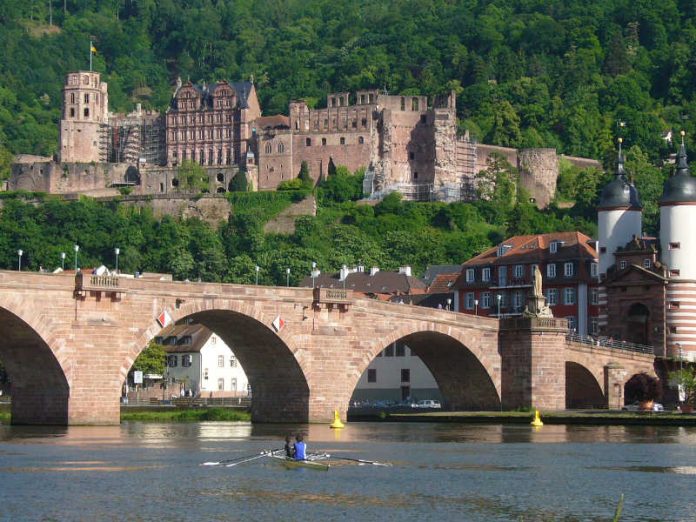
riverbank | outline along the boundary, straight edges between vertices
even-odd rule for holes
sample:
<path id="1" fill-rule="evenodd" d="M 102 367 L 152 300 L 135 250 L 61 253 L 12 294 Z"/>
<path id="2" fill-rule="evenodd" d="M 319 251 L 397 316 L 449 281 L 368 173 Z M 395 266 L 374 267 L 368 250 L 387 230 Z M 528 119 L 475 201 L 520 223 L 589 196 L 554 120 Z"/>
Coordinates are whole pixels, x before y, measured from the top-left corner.
<path id="1" fill-rule="evenodd" d="M 130 408 L 128 409 L 122 409 L 120 417 L 121 422 L 191 422 L 214 421 L 244 421 L 249 422 L 251 419 L 251 414 L 246 410 L 227 408 L 195 408 L 191 409 L 173 408 L 160 409 L 142 408 Z M 11 420 L 11 415 L 9 410 L 5 409 L 0 409 L 0 424 L 9 424 Z"/>
<path id="2" fill-rule="evenodd" d="M 688 414 L 665 412 L 658 413 L 598 410 L 586 411 L 563 411 L 541 412 L 541 419 L 545 424 L 601 425 L 633 425 L 696 426 L 696 414 Z M 390 422 L 449 423 L 455 423 L 516 424 L 529 424 L 534 416 L 533 412 L 521 412 L 517 411 L 503 412 L 460 412 L 440 411 L 411 413 L 403 412 L 385 412 L 363 412 L 349 413 L 348 420 L 352 422 L 371 422 L 375 421 Z"/>

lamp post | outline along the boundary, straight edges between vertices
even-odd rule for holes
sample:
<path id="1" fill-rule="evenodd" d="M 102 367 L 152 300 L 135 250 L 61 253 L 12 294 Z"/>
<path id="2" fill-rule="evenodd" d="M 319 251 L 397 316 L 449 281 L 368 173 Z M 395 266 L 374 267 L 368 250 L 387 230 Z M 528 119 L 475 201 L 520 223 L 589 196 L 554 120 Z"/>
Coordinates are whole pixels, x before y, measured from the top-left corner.
<path id="1" fill-rule="evenodd" d="M 23 253 L 24 253 L 22 249 L 18 249 L 17 253 L 18 255 L 18 271 L 21 271 L 21 265 L 22 257 Z"/>
<path id="2" fill-rule="evenodd" d="M 676 342 L 678 343 L 675 343 L 678 349 L 678 353 L 680 365 L 680 372 L 681 372 L 683 368 L 682 349 L 682 345 L 680 342 Z"/>
<path id="3" fill-rule="evenodd" d="M 500 310 L 502 297 L 501 293 L 496 296 L 497 306 L 497 314 L 499 320 L 500 318 L 500 314 L 501 314 Z"/>
<path id="4" fill-rule="evenodd" d="M 475 308 L 475 314 L 477 317 L 478 313 L 478 310 L 479 300 L 477 299 L 474 300 Z"/>
<path id="5" fill-rule="evenodd" d="M 75 244 L 73 248 L 74 249 L 75 257 L 75 270 L 77 273 L 78 267 L 78 253 L 80 248 L 78 244 Z"/>
<path id="6" fill-rule="evenodd" d="M 259 276 L 260 268 L 257 264 L 255 267 L 255 283 L 258 287 L 258 282 Z"/>
<path id="7" fill-rule="evenodd" d="M 452 300 L 451 298 L 447 298 L 446 303 L 447 301 L 447 310 L 450 311 L 451 311 L 451 306 Z"/>
<path id="8" fill-rule="evenodd" d="M 115 272 L 118 273 L 118 261 L 120 252 L 120 248 L 116 247 L 114 250 L 115 256 Z"/>
<path id="9" fill-rule="evenodd" d="M 315 286 L 316 270 L 317 263 L 316 262 L 312 262 L 312 269 L 311 273 L 312 281 L 312 288 L 316 287 Z"/>
<path id="10" fill-rule="evenodd" d="M 286 270 L 286 286 L 289 287 L 290 277 L 291 270 L 292 269 L 288 268 Z"/>
<path id="11" fill-rule="evenodd" d="M 61 268 L 64 272 L 65 266 L 66 252 L 61 252 L 60 256 L 61 258 Z"/>

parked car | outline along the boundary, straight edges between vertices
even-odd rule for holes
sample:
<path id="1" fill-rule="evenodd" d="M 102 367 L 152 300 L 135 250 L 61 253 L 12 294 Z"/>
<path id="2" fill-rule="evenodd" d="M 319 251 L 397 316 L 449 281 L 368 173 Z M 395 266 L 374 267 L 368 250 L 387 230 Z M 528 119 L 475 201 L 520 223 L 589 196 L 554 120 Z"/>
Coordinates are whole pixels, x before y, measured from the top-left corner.
<path id="1" fill-rule="evenodd" d="M 441 405 L 439 401 L 433 400 L 421 400 L 417 402 L 416 402 L 414 406 L 412 407 L 419 408 L 441 408 Z"/>
<path id="2" fill-rule="evenodd" d="M 621 410 L 628 411 L 642 411 L 640 406 L 640 402 L 636 401 L 632 403 L 624 406 Z M 655 412 L 663 412 L 664 408 L 662 404 L 654 401 L 652 411 Z"/>

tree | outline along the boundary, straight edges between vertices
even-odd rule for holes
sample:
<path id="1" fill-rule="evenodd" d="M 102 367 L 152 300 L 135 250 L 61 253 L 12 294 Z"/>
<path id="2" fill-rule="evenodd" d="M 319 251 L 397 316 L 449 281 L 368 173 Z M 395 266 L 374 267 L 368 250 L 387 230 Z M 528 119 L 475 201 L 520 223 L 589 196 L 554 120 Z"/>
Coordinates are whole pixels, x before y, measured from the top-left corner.
<path id="1" fill-rule="evenodd" d="M 134 362 L 132 369 L 134 371 L 141 371 L 145 374 L 152 374 L 161 375 L 164 373 L 166 360 L 166 354 L 164 346 L 152 340 L 144 350 L 139 355 Z"/>
<path id="2" fill-rule="evenodd" d="M 195 192 L 193 193 L 207 192 L 209 188 L 208 176 L 204 168 L 194 161 L 188 160 L 184 160 L 177 169 L 177 178 L 179 185 L 179 190 L 185 192 Z"/>
<path id="3" fill-rule="evenodd" d="M 249 184 L 246 172 L 240 171 L 235 175 L 230 183 L 230 191 L 235 192 L 247 192 L 249 189 Z"/>

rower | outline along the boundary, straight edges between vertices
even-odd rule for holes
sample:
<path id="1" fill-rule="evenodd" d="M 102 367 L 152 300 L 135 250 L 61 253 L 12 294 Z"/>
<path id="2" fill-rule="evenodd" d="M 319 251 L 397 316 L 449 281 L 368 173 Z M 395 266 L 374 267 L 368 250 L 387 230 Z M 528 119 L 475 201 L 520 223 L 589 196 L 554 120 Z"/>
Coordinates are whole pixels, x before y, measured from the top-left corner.
<path id="1" fill-rule="evenodd" d="M 285 450 L 285 454 L 287 458 L 294 458 L 295 453 L 295 449 L 292 443 L 291 442 L 291 435 L 287 435 L 285 439 L 285 444 L 284 448 Z"/>
<path id="2" fill-rule="evenodd" d="M 306 460 L 306 444 L 303 440 L 302 434 L 298 433 L 296 437 L 296 441 L 294 445 L 294 460 Z"/>

